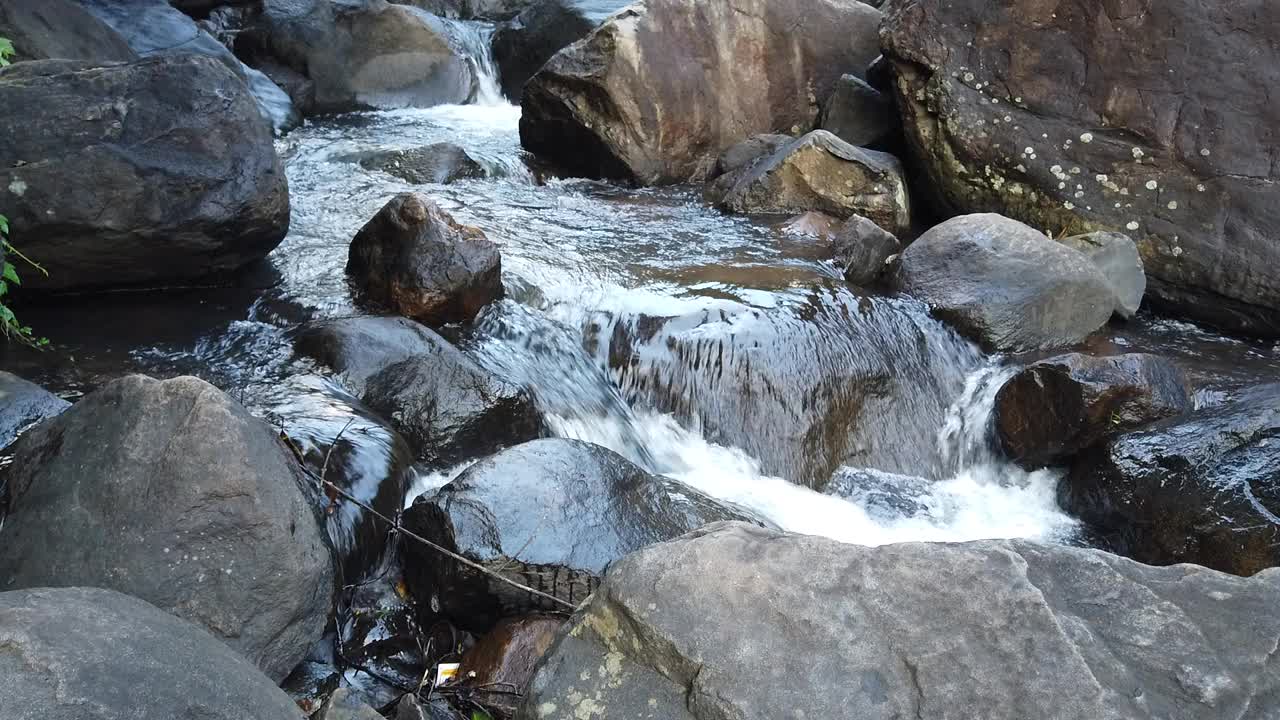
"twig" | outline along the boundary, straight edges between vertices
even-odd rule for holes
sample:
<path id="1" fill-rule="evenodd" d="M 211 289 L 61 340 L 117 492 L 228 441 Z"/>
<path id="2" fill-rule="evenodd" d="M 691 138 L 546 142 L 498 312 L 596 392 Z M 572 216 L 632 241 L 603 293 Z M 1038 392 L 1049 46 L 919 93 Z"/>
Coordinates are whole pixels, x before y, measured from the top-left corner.
<path id="1" fill-rule="evenodd" d="M 326 452 L 320 475 L 321 480 L 327 482 L 327 470 L 333 448 L 337 445 L 345 431 L 355 422 L 355 417 L 351 417 L 331 442 Z"/>

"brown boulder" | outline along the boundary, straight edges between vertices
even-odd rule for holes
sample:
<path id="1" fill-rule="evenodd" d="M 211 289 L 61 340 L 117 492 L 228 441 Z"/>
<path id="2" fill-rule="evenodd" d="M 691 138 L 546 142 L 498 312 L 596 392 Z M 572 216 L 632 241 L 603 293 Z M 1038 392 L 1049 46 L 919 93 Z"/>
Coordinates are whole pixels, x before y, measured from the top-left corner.
<path id="1" fill-rule="evenodd" d="M 589 37 L 557 53 L 526 85 L 522 100 L 521 138 L 525 148 L 578 174 L 655 184 L 704 179 L 721 151 L 749 136 L 772 132 L 800 133 L 815 126 L 821 101 L 826 100 L 843 71 L 865 67 L 879 52 L 877 31 L 882 13 L 868 5 L 848 0 L 646 0 L 612 16 Z"/>
<path id="2" fill-rule="evenodd" d="M 1280 172 L 1280 106 L 1274 89 L 1280 85 L 1280 6 L 1258 0 L 1133 2 L 1082 0 L 1048 3 L 1013 0 L 952 0 L 948 2 L 897 2 L 886 16 L 882 34 L 885 53 L 894 64 L 897 96 L 909 143 L 945 209 L 958 213 L 998 211 L 1058 236 L 1100 230 L 1123 231 L 1137 242 L 1150 282 L 1148 297 L 1158 306 L 1231 329 L 1271 336 L 1280 335 L 1280 216 L 1277 189 Z"/>
<path id="3" fill-rule="evenodd" d="M 550 647 L 564 619 L 551 616 L 526 616 L 502 620 L 462 657 L 459 675 L 464 686 L 477 688 L 477 700 L 486 706 L 495 708 L 509 716 L 513 715 L 538 662 Z"/>
<path id="4" fill-rule="evenodd" d="M 378 308 L 384 308 L 434 327 L 449 323 L 468 322 L 487 304 L 502 297 L 501 260 L 497 247 L 477 228 L 461 225 L 428 198 L 416 193 L 404 193 L 392 199 L 356 236 L 351 245 L 346 269 L 361 300 Z"/>

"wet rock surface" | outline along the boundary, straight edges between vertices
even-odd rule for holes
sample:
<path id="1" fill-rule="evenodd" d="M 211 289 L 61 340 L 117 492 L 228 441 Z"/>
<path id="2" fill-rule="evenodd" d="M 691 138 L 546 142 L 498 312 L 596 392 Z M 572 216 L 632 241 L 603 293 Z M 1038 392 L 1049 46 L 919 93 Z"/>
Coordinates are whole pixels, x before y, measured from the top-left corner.
<path id="1" fill-rule="evenodd" d="M 856 75 L 845 74 L 840 78 L 823 108 L 819 121 L 819 128 L 830 132 L 845 142 L 858 147 L 877 146 L 890 140 L 900 131 L 901 124 L 894 106 L 892 97 L 886 96 Z"/>
<path id="2" fill-rule="evenodd" d="M 391 365 L 369 378 L 363 397 L 364 403 L 390 420 L 392 424 L 412 445 L 419 459 L 431 466 L 447 465 L 536 438 L 543 433 L 543 421 L 529 393 L 482 368 L 461 351 L 437 336 L 427 351 Z"/>
<path id="3" fill-rule="evenodd" d="M 1168 360 L 1152 355 L 1132 354 L 1104 357 L 1070 354 L 1034 363 L 1017 374 L 1002 387 L 996 399 L 995 422 L 1003 447 L 1010 457 L 1032 467 L 1063 461 L 1108 436 L 1130 431 L 1166 418 L 1183 415 L 1191 411 L 1193 403 L 1189 387 L 1180 370 Z"/>
<path id="4" fill-rule="evenodd" d="M 446 184 L 464 179 L 485 177 L 488 173 L 483 165 L 471 156 L 460 146 L 450 143 L 439 143 L 424 147 L 369 153 L 354 159 L 366 170 L 379 170 L 414 184 Z"/>
<path id="5" fill-rule="evenodd" d="M 71 0 L 47 0 L 31 1 L 13 0 L 0 7 L 0 35 L 12 43 L 14 50 L 13 61 L 52 59 L 68 59 L 101 62 L 127 62 L 138 57 L 119 33 Z"/>
<path id="6" fill-rule="evenodd" d="M 0 371 L 0 448 L 4 448 L 16 439 L 18 435 L 39 422 L 57 415 L 69 408 L 71 404 L 37 385 L 8 372 Z"/>
<path id="7" fill-rule="evenodd" d="M 752 518 L 746 512 L 713 499 L 682 483 L 648 473 L 608 449 L 582 442 L 556 438 L 522 444 L 476 463 L 436 493 L 420 496 L 406 512 L 405 527 L 515 581 L 577 606 L 593 591 L 607 565 L 628 553 L 719 520 Z M 409 546 L 408 581 L 421 602 L 440 607 L 443 614 L 462 627 L 484 631 L 500 618 L 539 610 L 564 611 L 566 607 L 501 582 L 461 564 Z"/>
<path id="8" fill-rule="evenodd" d="M 1276 711 L 1276 682 L 1270 665 L 1280 625 L 1271 609 L 1280 593 L 1280 575 L 1275 570 L 1248 580 L 1193 567 L 1151 568 L 1097 551 L 1012 541 L 947 544 L 908 543 L 869 548 L 735 524 L 721 524 L 634 554 L 613 565 L 587 607 L 574 617 L 538 670 L 518 718 L 552 720 L 590 713 L 618 717 L 712 718 L 785 716 L 890 718 L 952 716 L 993 720 L 1047 717 L 1080 720 L 1101 718 L 1228 718 Z M 797 648 L 804 648 L 805 673 L 789 672 Z"/>
<path id="9" fill-rule="evenodd" d="M 351 244 L 346 269 L 360 300 L 377 308 L 384 308 L 431 326 L 470 321 L 487 304 L 502 297 L 501 260 L 497 247 L 479 229 L 459 224 L 430 199 L 417 193 L 405 193 L 395 197 L 356 235 Z"/>
<path id="10" fill-rule="evenodd" d="M 298 353 L 311 358 L 337 372 L 348 385 L 362 393 L 368 379 L 391 365 L 417 356 L 428 355 L 445 347 L 448 343 L 437 334 L 419 323 L 404 317 L 352 317 L 327 320 L 314 321 L 300 328 L 295 339 L 295 348 Z"/>
<path id="11" fill-rule="evenodd" d="M 774 132 L 798 133 L 814 127 L 820 107 L 842 73 L 866 66 L 878 53 L 879 11 L 863 3 L 810 0 L 731 2 L 724 0 L 649 0 L 645 5 L 615 14 L 587 39 L 558 53 L 526 84 L 522 98 L 521 140 L 525 148 L 579 175 L 661 184 L 704 179 L 722 150 L 753 135 Z M 689 67 L 704 67 L 706 72 L 686 72 Z"/>
<path id="12" fill-rule="evenodd" d="M 1108 281 L 1085 255 L 1050 240 L 1031 227 L 997 214 L 979 214 L 953 218 L 926 232 L 903 252 L 892 280 L 896 288 L 927 303 L 936 315 L 988 348 L 1000 351 L 1021 351 L 1052 348 L 1076 343 L 1105 324 L 1117 302 Z"/>
<path id="13" fill-rule="evenodd" d="M 302 474 L 293 456 L 272 430 L 212 386 L 191 377 L 162 381 L 131 375 L 107 385 L 57 417 L 24 434 L 13 447 L 14 462 L 4 469 L 9 509 L 0 537 L 0 576 L 4 590 L 40 587 L 101 586 L 132 594 L 206 628 L 277 681 L 285 677 L 322 633 L 333 599 L 333 560 L 317 516 L 314 487 Z"/>
<path id="14" fill-rule="evenodd" d="M 1146 276 L 1138 249 L 1131 239 L 1119 233 L 1109 232 L 1096 232 L 1062 239 L 1059 242 L 1084 254 L 1102 271 L 1117 298 L 1115 313 L 1124 319 L 1132 319 L 1140 309 L 1146 288 Z"/>
<path id="15" fill-rule="evenodd" d="M 540 0 L 521 12 L 513 21 L 497 29 L 492 40 L 492 51 L 499 73 L 503 94 L 514 103 L 519 103 L 525 83 L 559 51 L 590 33 L 596 23 L 587 18 L 581 10 L 568 0 Z"/>
<path id="16" fill-rule="evenodd" d="M 551 646 L 557 632 L 566 620 L 562 616 L 534 616 L 503 619 L 461 658 L 459 673 L 463 686 L 477 688 L 477 701 L 509 717 L 513 715 L 538 662 Z"/>
<path id="17" fill-rule="evenodd" d="M 1151 564 L 1193 563 L 1246 576 L 1280 563 L 1280 386 L 1272 384 L 1246 390 L 1220 406 L 1204 408 L 1184 418 L 1170 419 L 1139 431 L 1118 436 L 1078 459 L 1058 491 L 1061 505 L 1080 517 L 1117 552 Z"/>
<path id="18" fill-rule="evenodd" d="M 895 67 L 897 97 L 912 148 L 945 206 L 955 212 L 999 211 L 1058 236 L 1098 230 L 1123 231 L 1137 242 L 1151 285 L 1149 294 L 1156 305 L 1220 326 L 1275 337 L 1280 331 L 1280 249 L 1273 230 L 1278 220 L 1275 197 L 1280 171 L 1274 150 L 1280 111 L 1272 91 L 1280 82 L 1280 48 L 1273 41 L 1280 19 L 1256 5 L 1178 0 L 1161 4 L 1160 13 L 1098 0 L 1082 0 L 1052 11 L 1017 0 L 965 0 L 947 3 L 893 3 L 883 26 L 884 51 Z"/>
<path id="19" fill-rule="evenodd" d="M 292 701 L 252 664 L 205 631 L 136 598 L 109 590 L 85 588 L 44 589 L 0 592 L 0 671 L 6 680 L 0 686 L 0 716 L 17 720 L 56 718 L 63 720 L 163 720 L 180 717 L 214 720 L 298 720 L 302 716 Z"/>
<path id="20" fill-rule="evenodd" d="M 708 200 L 724 210 L 740 213 L 790 213 L 817 210 L 843 219 L 855 214 L 865 215 L 892 234 L 910 230 L 910 209 L 901 163 L 890 154 L 854 147 L 824 130 L 818 130 L 786 143 L 773 152 L 716 179 L 708 186 L 705 194 Z"/>
<path id="21" fill-rule="evenodd" d="M 836 232 L 832 242 L 835 264 L 842 272 L 846 280 L 856 285 L 869 286 L 878 282 L 886 273 L 890 259 L 901 252 L 902 244 L 894 235 L 886 231 L 870 219 L 858 214 L 847 219 Z"/>
<path id="22" fill-rule="evenodd" d="M 23 252 L 38 260 L 49 274 L 27 273 L 25 289 L 84 289 L 126 285 L 180 283 L 236 269 L 265 256 L 282 240 L 289 226 L 288 184 L 266 121 L 262 119 L 242 80 L 215 59 L 188 55 L 146 59 L 125 65 L 93 67 L 82 61 L 51 60 L 16 64 L 0 73 L 0 197 L 12 228 L 21 228 Z M 41 122 L 31 122 L 29 108 L 42 107 Z"/>

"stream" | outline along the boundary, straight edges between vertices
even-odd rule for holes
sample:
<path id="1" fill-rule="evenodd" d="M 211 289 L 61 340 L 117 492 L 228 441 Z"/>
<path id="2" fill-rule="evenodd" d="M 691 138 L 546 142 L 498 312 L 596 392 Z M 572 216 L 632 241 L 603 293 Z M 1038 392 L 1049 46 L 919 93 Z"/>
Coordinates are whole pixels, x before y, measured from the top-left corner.
<path id="1" fill-rule="evenodd" d="M 112 294 L 84 304 L 29 307 L 23 317 L 59 347 L 41 355 L 8 349 L 3 365 L 71 399 L 124 372 L 200 375 L 282 428 L 331 437 L 355 414 L 340 381 L 292 352 L 292 331 L 308 320 L 356 315 L 343 270 L 351 237 L 396 193 L 415 190 L 428 194 L 460 222 L 479 227 L 501 248 L 506 299 L 486 309 L 472 328 L 451 338 L 483 366 L 531 390 L 555 434 L 608 446 L 634 462 L 756 511 L 784 529 L 863 544 L 1015 537 L 1080 543 L 1076 524 L 1054 502 L 1057 471 L 1025 472 L 1003 459 L 991 442 L 990 417 L 996 390 L 1020 366 L 1016 359 L 985 355 L 910 299 L 861 294 L 842 279 L 817 238 L 787 234 L 782 218 L 726 217 L 703 203 L 695 187 L 631 189 L 594 181 L 539 179 L 526 166 L 518 138 L 519 108 L 502 101 L 481 41 L 475 66 L 486 72 L 473 105 L 362 112 L 309 121 L 276 142 L 288 172 L 292 202 L 292 231 L 264 266 L 244 274 L 234 287 Z M 1280 354 L 1272 347 L 1224 338 L 1183 323 L 1143 316 L 1126 326 L 1109 328 L 1090 341 L 1091 350 L 1156 352 L 1171 356 L 1188 370 L 1203 402 L 1280 371 Z M 349 161 L 360 152 L 418 147 L 439 142 L 457 143 L 485 165 L 491 177 L 438 186 L 415 186 Z M 416 467 L 406 500 L 449 481 L 462 467 Z M 843 467 L 865 468 L 844 498 L 816 492 Z M 372 421 L 354 444 L 388 442 Z"/>

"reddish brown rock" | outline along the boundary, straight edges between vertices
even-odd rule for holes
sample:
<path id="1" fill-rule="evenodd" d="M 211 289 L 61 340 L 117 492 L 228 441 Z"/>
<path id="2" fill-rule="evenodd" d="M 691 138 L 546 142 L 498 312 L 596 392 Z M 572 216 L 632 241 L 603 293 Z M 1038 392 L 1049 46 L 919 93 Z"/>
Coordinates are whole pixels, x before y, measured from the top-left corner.
<path id="1" fill-rule="evenodd" d="M 501 621 L 462 657 L 459 676 L 463 685 L 480 688 L 477 699 L 486 706 L 492 707 L 509 715 L 513 714 L 538 662 L 551 646 L 556 633 L 564 622 L 564 617 L 530 615 Z"/>

